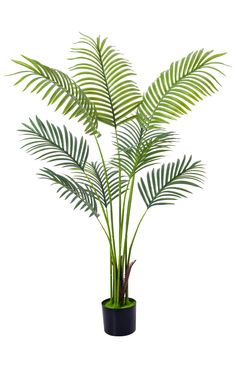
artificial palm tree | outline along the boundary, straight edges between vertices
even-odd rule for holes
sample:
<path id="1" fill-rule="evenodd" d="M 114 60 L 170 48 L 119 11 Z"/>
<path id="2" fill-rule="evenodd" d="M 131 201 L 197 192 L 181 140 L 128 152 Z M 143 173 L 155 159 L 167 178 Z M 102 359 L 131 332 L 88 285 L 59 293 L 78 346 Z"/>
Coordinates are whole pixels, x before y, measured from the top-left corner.
<path id="1" fill-rule="evenodd" d="M 224 73 L 218 68 L 223 64 L 218 60 L 225 53 L 217 54 L 211 51 L 198 50 L 171 64 L 169 69 L 161 73 L 143 95 L 132 78 L 134 74 L 130 64 L 114 47 L 108 45 L 107 40 L 99 37 L 95 39 L 82 34 L 79 42 L 72 49 L 74 65 L 69 69 L 74 73 L 72 77 L 56 69 L 47 66 L 35 60 L 25 56 L 20 60 L 12 60 L 24 69 L 17 72 L 20 77 L 15 84 L 24 83 L 24 89 L 41 95 L 43 100 L 47 100 L 48 105 L 54 104 L 63 114 L 84 124 L 85 133 L 94 138 L 98 149 L 99 158 L 94 162 L 89 160 L 89 146 L 87 140 L 83 137 L 78 138 L 68 131 L 67 126 L 60 127 L 48 122 L 44 122 L 37 117 L 22 125 L 20 131 L 23 135 L 24 147 L 29 153 L 44 161 L 67 170 L 67 174 L 59 173 L 51 168 L 42 168 L 39 174 L 40 178 L 47 179 L 57 186 L 57 191 L 61 197 L 67 199 L 77 208 L 83 209 L 99 223 L 109 246 L 110 270 L 110 297 L 103 302 L 103 308 L 112 311 L 135 309 L 135 300 L 129 297 L 128 284 L 131 268 L 134 263 L 131 259 L 133 245 L 142 221 L 148 210 L 154 206 L 174 204 L 176 200 L 187 196 L 193 187 L 199 187 L 203 181 L 204 171 L 202 163 L 186 156 L 168 164 L 159 164 L 162 157 L 170 151 L 176 140 L 176 134 L 167 129 L 169 122 L 178 118 L 187 113 L 196 103 L 217 90 L 217 74 Z M 139 177 L 137 187 L 146 207 L 138 222 L 134 233 L 130 234 L 130 221 L 132 201 L 137 173 L 154 165 L 151 171 L 147 171 L 143 177 Z M 115 153 L 109 160 L 105 160 L 101 146 L 101 123 L 108 125 L 112 129 Z M 106 332 L 120 335 L 132 332 L 135 328 L 135 321 L 130 331 L 118 331 L 108 329 Z M 114 219 L 116 207 L 118 211 L 117 223 Z M 114 207 L 114 201 L 117 197 L 119 206 Z"/>

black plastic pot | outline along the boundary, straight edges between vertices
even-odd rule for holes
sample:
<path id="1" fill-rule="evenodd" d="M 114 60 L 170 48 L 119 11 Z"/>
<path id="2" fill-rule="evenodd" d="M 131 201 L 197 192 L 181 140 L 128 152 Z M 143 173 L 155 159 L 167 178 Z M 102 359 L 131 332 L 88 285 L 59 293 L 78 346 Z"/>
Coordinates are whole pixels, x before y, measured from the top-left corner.
<path id="1" fill-rule="evenodd" d="M 122 308 L 116 309 L 112 309 L 105 306 L 104 305 L 109 299 L 104 300 L 102 303 L 103 318 L 104 326 L 104 331 L 108 334 L 114 336 L 123 336 L 131 334 L 136 330 L 136 300 L 129 298 L 131 301 L 135 302 L 135 304 L 130 307 L 121 309 Z"/>

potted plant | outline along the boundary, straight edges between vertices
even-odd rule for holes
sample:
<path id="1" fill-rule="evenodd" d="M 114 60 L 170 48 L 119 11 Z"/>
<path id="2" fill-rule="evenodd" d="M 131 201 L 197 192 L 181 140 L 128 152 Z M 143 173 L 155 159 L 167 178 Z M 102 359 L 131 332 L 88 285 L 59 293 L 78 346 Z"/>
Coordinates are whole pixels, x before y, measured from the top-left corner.
<path id="1" fill-rule="evenodd" d="M 72 49 L 74 65 L 70 69 L 73 73 L 73 77 L 25 56 L 20 60 L 12 60 L 23 68 L 15 74 L 21 76 L 15 84 L 24 83 L 24 89 L 41 95 L 43 100 L 47 100 L 49 105 L 54 104 L 67 118 L 83 122 L 85 133 L 96 141 L 99 157 L 95 162 L 89 160 L 89 145 L 86 137 L 75 137 L 65 126 L 60 127 L 36 117 L 23 124 L 21 130 L 26 151 L 40 159 L 67 170 L 66 174 L 56 171 L 51 168 L 42 168 L 39 174 L 40 178 L 47 179 L 57 186 L 57 191 L 61 197 L 70 201 L 74 207 L 84 210 L 97 221 L 105 236 L 108 245 L 110 264 L 110 296 L 102 304 L 105 332 L 111 335 L 127 335 L 135 331 L 136 321 L 136 301 L 129 296 L 129 280 L 131 269 L 135 261 L 131 259 L 134 242 L 141 224 L 148 210 L 154 206 L 174 204 L 177 199 L 187 197 L 193 187 L 200 187 L 204 177 L 204 168 L 201 162 L 185 156 L 167 164 L 161 164 L 162 157 L 171 150 L 177 138 L 175 133 L 167 129 L 169 122 L 186 114 L 195 103 L 216 91 L 218 86 L 217 73 L 223 74 L 219 67 L 224 64 L 218 60 L 225 53 L 217 54 L 211 51 L 198 50 L 171 64 L 169 69 L 161 73 L 143 95 L 132 78 L 134 74 L 129 62 L 113 47 L 107 43 L 107 39 L 92 38 L 82 34 L 80 40 Z M 136 226 L 134 233 L 130 233 L 130 223 L 133 195 L 138 175 L 137 188 L 146 208 Z M 102 124 L 107 125 L 113 132 L 114 155 L 108 160 L 104 157 L 101 143 L 102 139 Z M 139 172 L 153 166 L 141 178 Z"/>

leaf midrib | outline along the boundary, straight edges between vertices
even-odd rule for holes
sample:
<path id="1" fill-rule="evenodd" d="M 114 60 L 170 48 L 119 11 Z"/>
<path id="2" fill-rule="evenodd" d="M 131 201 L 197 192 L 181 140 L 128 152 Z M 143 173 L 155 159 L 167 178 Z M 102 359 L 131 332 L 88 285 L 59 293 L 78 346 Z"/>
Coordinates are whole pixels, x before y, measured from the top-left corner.
<path id="1" fill-rule="evenodd" d="M 50 82 L 51 83 L 56 87 L 58 87 L 71 98 L 73 99 L 73 100 L 83 112 L 86 116 L 86 117 L 90 119 L 92 118 L 88 113 L 84 107 L 80 105 L 78 99 L 78 95 L 79 93 L 83 93 L 85 97 L 86 98 L 87 98 L 84 92 L 85 91 L 82 91 L 74 81 L 70 79 L 73 86 L 72 87 L 73 92 L 75 87 L 76 91 L 76 96 L 72 93 L 67 90 L 66 88 L 56 81 L 51 79 L 46 76 L 41 74 L 40 72 L 35 69 L 34 70 L 33 74 L 31 71 L 31 75 L 37 75 L 43 79 Z M 58 73 L 59 71 L 55 69 Z"/>
<path id="2" fill-rule="evenodd" d="M 110 104 L 112 115 L 113 120 L 115 128 L 116 128 L 117 124 L 116 125 L 116 120 L 115 113 L 112 101 L 111 94 L 109 88 L 108 82 L 107 79 L 103 62 L 101 52 L 98 46 L 97 45 L 97 49 L 99 56 L 100 62 L 103 75 L 105 83 L 105 87 L 107 91 L 108 97 Z"/>
<path id="3" fill-rule="evenodd" d="M 164 99 L 165 98 L 170 94 L 173 89 L 174 88 L 179 85 L 177 84 L 182 81 L 187 76 L 189 76 L 197 70 L 201 69 L 204 65 L 200 65 L 200 68 L 199 66 L 195 69 L 192 70 L 189 74 L 187 73 L 184 75 L 173 84 L 167 92 L 168 93 L 164 94 L 158 102 L 156 107 L 155 108 L 153 112 L 149 118 L 147 124 L 149 124 L 151 122 L 154 115 L 159 107 L 159 106 Z M 160 77 L 159 75 L 158 80 Z M 156 82 L 155 80 L 154 85 Z"/>
<path id="4" fill-rule="evenodd" d="M 92 166 L 95 172 L 97 178 L 100 184 L 100 188 L 101 188 L 104 201 L 104 205 L 107 209 L 108 203 L 106 196 L 105 189 L 104 189 L 102 181 L 98 173 L 97 169 L 93 164 Z"/>

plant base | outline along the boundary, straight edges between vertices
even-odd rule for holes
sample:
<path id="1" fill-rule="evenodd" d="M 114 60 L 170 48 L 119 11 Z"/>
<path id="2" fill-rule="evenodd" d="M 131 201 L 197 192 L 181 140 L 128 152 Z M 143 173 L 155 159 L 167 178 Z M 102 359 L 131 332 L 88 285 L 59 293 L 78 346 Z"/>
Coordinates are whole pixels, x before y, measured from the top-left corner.
<path id="1" fill-rule="evenodd" d="M 131 307 L 117 308 L 110 308 L 106 306 L 109 300 L 108 298 L 102 302 L 103 319 L 104 325 L 104 331 L 108 334 L 114 336 L 123 336 L 131 334 L 136 330 L 136 300 L 129 298 L 132 303 Z"/>

